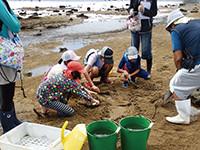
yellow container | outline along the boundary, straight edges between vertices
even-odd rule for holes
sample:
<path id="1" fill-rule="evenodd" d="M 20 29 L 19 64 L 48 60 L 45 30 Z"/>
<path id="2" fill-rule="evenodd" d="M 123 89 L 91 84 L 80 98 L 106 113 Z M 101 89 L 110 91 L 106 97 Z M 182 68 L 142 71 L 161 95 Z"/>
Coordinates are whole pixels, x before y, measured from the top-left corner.
<path id="1" fill-rule="evenodd" d="M 79 124 L 75 126 L 69 134 L 65 136 L 64 133 L 65 130 L 68 124 L 68 120 L 67 122 L 66 120 L 62 128 L 61 136 L 61 140 L 64 147 L 64 150 L 81 150 L 83 145 L 86 140 L 87 136 L 86 128 L 85 124 Z"/>

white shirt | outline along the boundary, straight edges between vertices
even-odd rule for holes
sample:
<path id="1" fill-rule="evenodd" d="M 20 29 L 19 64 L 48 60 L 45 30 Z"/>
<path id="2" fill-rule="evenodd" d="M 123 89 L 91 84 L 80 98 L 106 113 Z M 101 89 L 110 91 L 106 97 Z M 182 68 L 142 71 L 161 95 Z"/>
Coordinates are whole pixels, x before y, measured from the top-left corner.
<path id="1" fill-rule="evenodd" d="M 47 75 L 47 78 L 49 78 L 56 75 L 56 74 L 63 73 L 64 70 L 68 68 L 66 66 L 63 61 L 61 64 L 57 64 L 53 66 L 50 70 Z"/>
<path id="2" fill-rule="evenodd" d="M 90 56 L 88 59 L 87 65 L 91 66 L 91 67 L 95 66 L 99 68 L 100 70 L 104 64 L 105 63 L 101 60 L 99 55 L 97 54 L 99 53 L 95 53 L 91 55 Z"/>
<path id="3" fill-rule="evenodd" d="M 142 4 L 144 7 L 145 8 L 149 10 L 150 10 L 151 6 L 151 2 L 146 1 L 148 0 L 144 0 L 139 3 Z M 150 17 L 145 16 L 141 13 L 139 13 L 139 17 L 141 20 L 144 19 L 150 19 Z"/>

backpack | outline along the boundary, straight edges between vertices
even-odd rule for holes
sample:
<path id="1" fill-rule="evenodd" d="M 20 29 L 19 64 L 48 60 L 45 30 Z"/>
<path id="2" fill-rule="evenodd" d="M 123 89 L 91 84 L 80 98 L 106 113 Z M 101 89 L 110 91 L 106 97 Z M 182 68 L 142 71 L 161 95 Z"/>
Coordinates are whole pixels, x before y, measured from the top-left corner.
<path id="1" fill-rule="evenodd" d="M 89 49 L 86 54 L 83 61 L 85 62 L 83 62 L 85 66 L 86 65 L 87 65 L 88 60 L 91 55 L 95 53 L 98 53 L 98 48 L 97 50 L 92 48 L 93 49 Z"/>

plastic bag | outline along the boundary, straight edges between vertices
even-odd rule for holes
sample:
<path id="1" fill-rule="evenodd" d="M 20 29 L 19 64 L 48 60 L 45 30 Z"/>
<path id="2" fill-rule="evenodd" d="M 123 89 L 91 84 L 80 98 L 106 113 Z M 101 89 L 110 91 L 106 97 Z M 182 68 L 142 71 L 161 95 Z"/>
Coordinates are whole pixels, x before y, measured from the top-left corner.
<path id="1" fill-rule="evenodd" d="M 138 16 L 129 16 L 127 20 L 127 27 L 130 31 L 134 32 L 142 30 L 141 29 L 141 21 Z"/>

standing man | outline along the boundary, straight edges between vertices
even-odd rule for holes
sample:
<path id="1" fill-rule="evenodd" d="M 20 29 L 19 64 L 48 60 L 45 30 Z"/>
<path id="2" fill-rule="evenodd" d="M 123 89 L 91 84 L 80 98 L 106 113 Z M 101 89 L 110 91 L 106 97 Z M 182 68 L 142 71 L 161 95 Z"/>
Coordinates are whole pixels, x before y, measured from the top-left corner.
<path id="1" fill-rule="evenodd" d="M 167 22 L 166 30 L 170 32 L 172 44 L 173 53 L 174 57 L 174 62 L 177 69 L 176 73 L 173 77 L 170 82 L 170 90 L 173 94 L 173 98 L 175 99 L 175 104 L 178 115 L 171 117 L 166 117 L 166 120 L 171 123 L 180 124 L 190 124 L 191 120 L 196 116 L 200 114 L 200 111 L 195 108 L 191 106 L 191 101 L 188 97 L 194 90 L 200 88 L 200 20 L 192 20 L 184 16 L 180 10 L 174 10 L 169 14 Z"/>
<path id="2" fill-rule="evenodd" d="M 143 57 L 141 58 L 146 60 L 147 71 L 150 75 L 151 74 L 152 64 L 152 43 L 151 45 L 152 33 L 153 21 L 153 17 L 157 15 L 157 0 L 130 0 L 130 5 L 128 11 L 129 9 L 129 14 L 133 16 L 138 15 L 138 16 L 141 21 L 141 30 L 135 32 L 131 31 L 131 46 L 133 46 L 137 48 L 139 51 L 140 44 L 140 40 L 141 42 L 142 56 Z"/>

